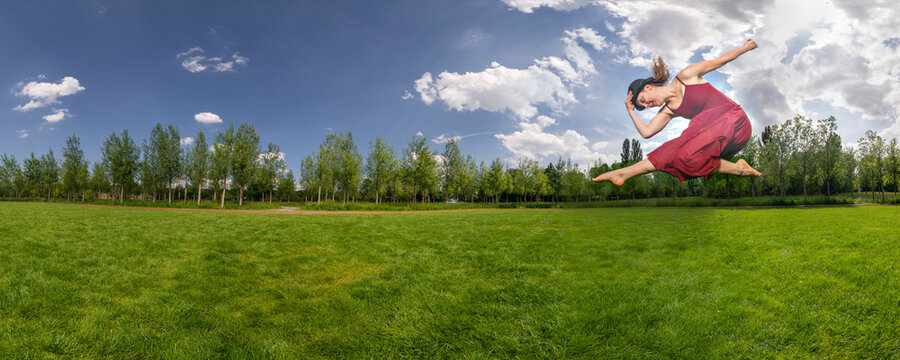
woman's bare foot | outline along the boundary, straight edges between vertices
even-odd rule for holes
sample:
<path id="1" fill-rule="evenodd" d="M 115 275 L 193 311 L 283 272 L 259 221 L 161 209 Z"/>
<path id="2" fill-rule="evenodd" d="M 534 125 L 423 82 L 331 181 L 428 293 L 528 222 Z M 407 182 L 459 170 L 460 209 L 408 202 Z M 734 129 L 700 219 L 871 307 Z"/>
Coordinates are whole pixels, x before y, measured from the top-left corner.
<path id="1" fill-rule="evenodd" d="M 739 159 L 736 163 L 740 169 L 740 176 L 753 176 L 758 177 L 762 175 L 759 171 L 751 167 L 747 161 L 743 159 Z"/>
<path id="2" fill-rule="evenodd" d="M 611 171 L 600 175 L 592 179 L 593 182 L 609 181 L 618 186 L 622 186 L 626 179 L 622 171 L 617 170 Z"/>

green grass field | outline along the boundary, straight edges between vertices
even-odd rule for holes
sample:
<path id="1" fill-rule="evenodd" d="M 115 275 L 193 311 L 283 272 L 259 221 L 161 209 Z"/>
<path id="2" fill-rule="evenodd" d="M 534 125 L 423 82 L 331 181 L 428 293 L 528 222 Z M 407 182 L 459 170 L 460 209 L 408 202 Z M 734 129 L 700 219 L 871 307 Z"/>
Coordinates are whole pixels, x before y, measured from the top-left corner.
<path id="1" fill-rule="evenodd" d="M 491 210 L 474 212 L 349 215 L 292 215 L 195 213 L 0 202 L 0 358 L 206 359 L 211 358 L 588 358 L 592 359 L 741 358 L 900 358 L 900 207 L 732 210 L 702 209 Z"/>

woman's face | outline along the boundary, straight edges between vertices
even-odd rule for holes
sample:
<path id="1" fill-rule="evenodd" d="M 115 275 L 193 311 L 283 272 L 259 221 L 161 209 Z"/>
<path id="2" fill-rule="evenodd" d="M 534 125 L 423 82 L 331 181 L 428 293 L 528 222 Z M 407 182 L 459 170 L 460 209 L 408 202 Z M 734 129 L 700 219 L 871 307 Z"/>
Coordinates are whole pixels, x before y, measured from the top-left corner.
<path id="1" fill-rule="evenodd" d="M 640 93 L 636 101 L 637 104 L 646 108 L 649 108 L 661 106 L 663 103 L 661 99 L 657 95 L 655 92 L 655 87 L 649 85 L 645 85 L 644 89 Z"/>

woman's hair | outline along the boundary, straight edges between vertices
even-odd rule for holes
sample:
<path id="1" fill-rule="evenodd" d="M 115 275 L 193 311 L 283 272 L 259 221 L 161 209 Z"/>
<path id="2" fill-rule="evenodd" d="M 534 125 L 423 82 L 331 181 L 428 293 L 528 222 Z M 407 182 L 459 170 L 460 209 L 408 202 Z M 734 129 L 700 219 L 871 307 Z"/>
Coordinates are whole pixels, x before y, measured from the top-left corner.
<path id="1" fill-rule="evenodd" d="M 654 61 L 653 68 L 651 73 L 652 77 L 647 80 L 649 80 L 648 84 L 657 86 L 664 85 L 668 82 L 670 75 L 666 65 L 660 55 Z"/>

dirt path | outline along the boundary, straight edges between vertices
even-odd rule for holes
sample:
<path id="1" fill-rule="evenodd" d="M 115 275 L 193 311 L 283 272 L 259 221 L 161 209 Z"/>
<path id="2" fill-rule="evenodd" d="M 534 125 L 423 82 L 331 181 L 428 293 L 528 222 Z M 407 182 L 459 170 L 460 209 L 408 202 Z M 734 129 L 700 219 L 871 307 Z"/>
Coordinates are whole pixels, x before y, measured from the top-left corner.
<path id="1" fill-rule="evenodd" d="M 91 207 L 142 210 L 185 212 L 233 213 L 256 214 L 295 214 L 306 215 L 351 214 L 388 214 L 411 213 L 434 213 L 457 212 L 484 211 L 509 210 L 563 210 L 561 209 L 499 209 L 495 208 L 473 209 L 428 210 L 383 211 L 303 211 L 299 210 L 295 207 L 289 207 L 283 206 L 279 209 L 261 210 L 236 210 L 214 209 L 191 209 L 169 208 L 142 207 L 126 206 L 103 205 L 87 204 L 65 203 L 52 203 L 30 202 L 34 204 Z"/>

